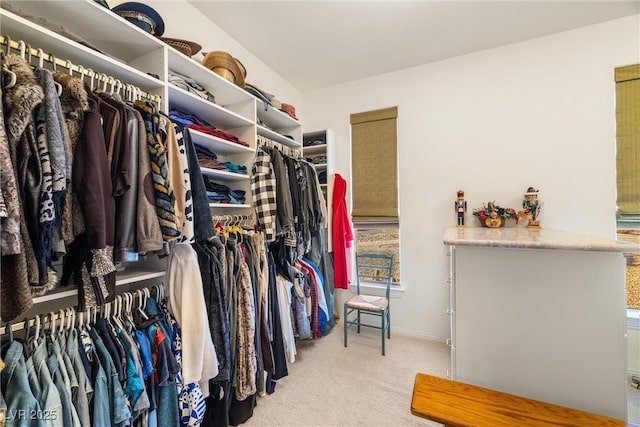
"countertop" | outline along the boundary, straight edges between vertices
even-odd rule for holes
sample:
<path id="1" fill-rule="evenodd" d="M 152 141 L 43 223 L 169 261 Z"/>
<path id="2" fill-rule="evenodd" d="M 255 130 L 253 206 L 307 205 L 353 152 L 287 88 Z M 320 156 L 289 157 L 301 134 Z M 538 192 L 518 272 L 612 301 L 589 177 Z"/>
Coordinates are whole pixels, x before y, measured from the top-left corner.
<path id="1" fill-rule="evenodd" d="M 548 249 L 586 251 L 607 252 L 640 253 L 640 245 L 634 243 L 571 232 L 544 228 L 538 229 L 529 229 L 522 227 L 487 228 L 483 227 L 445 227 L 443 244 L 454 246 L 511 248 L 524 249 Z"/>

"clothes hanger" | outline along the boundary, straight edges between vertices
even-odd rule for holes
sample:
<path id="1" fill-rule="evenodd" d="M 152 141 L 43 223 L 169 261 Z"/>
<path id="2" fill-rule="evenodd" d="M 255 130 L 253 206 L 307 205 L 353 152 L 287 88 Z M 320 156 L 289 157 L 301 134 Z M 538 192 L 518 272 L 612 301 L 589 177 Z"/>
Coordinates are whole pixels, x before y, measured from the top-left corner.
<path id="1" fill-rule="evenodd" d="M 49 344 L 54 342 L 57 336 L 56 323 L 55 314 L 52 310 L 50 313 L 49 311 L 49 329 L 44 331 L 45 337 L 45 338 L 49 340 Z"/>
<path id="2" fill-rule="evenodd" d="M 149 319 L 148 315 L 144 312 L 143 307 L 143 298 L 144 296 L 141 290 L 140 291 L 139 289 L 135 291 L 135 295 L 137 296 L 138 300 L 138 306 L 136 307 L 137 311 L 144 320 L 148 320 Z"/>
<path id="3" fill-rule="evenodd" d="M 91 68 L 87 68 L 87 73 L 90 77 L 90 91 L 93 92 L 94 90 L 95 74 L 96 74 Z"/>
<path id="4" fill-rule="evenodd" d="M 68 322 L 66 327 L 68 331 L 70 331 L 74 329 L 75 323 L 76 312 L 73 308 L 69 308 L 69 313 L 67 317 L 68 318 Z"/>
<path id="5" fill-rule="evenodd" d="M 30 336 L 31 331 L 30 320 L 29 318 L 25 318 L 23 322 L 23 327 L 25 331 L 25 335 L 23 347 L 23 352 L 25 359 L 27 359 L 31 356 L 32 352 L 30 344 L 31 337 Z"/>
<path id="6" fill-rule="evenodd" d="M 9 82 L 5 84 L 4 88 L 9 89 L 7 88 L 11 88 L 16 85 L 17 79 L 17 78 L 16 74 L 7 67 L 5 65 L 3 60 L 2 70 L 5 75 L 9 78 Z M 7 35 L 6 40 L 7 46 L 6 51 L 7 56 L 10 52 L 11 47 L 11 39 Z"/>
<path id="7" fill-rule="evenodd" d="M 44 68 L 44 56 L 45 54 L 42 48 L 37 49 L 38 63 L 38 68 Z M 56 88 L 57 95 L 60 96 L 62 95 L 62 85 L 58 82 L 54 80 L 54 85 Z M 57 72 L 57 62 L 55 56 L 52 54 L 50 54 L 52 64 L 53 72 Z"/>
<path id="8" fill-rule="evenodd" d="M 19 40 L 18 42 L 19 46 L 20 57 L 24 60 L 26 60 L 26 44 L 23 40 Z"/>
<path id="9" fill-rule="evenodd" d="M 36 314 L 35 319 L 35 333 L 30 342 L 33 351 L 35 351 L 36 350 L 40 342 L 40 331 L 41 325 L 40 316 Z"/>
<path id="10" fill-rule="evenodd" d="M 132 313 L 133 305 L 133 296 L 130 292 L 123 293 L 125 307 L 124 318 L 127 323 L 129 327 L 129 331 L 134 331 L 136 327 L 135 328 L 135 323 L 133 319 Z"/>
<path id="11" fill-rule="evenodd" d="M 59 312 L 59 320 L 60 324 L 58 332 L 59 336 L 60 335 L 64 334 L 65 328 L 65 311 L 62 309 L 60 309 Z"/>
<path id="12" fill-rule="evenodd" d="M 84 312 L 78 312 L 77 315 L 77 329 L 82 330 L 84 326 Z"/>
<path id="13" fill-rule="evenodd" d="M 143 310 L 146 310 L 147 306 L 147 302 L 151 297 L 151 293 L 149 288 L 145 288 L 143 289 L 144 299 L 143 306 Z"/>
<path id="14" fill-rule="evenodd" d="M 78 65 L 78 66 L 80 73 L 80 78 L 79 76 L 80 81 L 84 84 L 84 79 L 86 75 L 86 70 L 82 65 Z"/>
<path id="15" fill-rule="evenodd" d="M 121 314 L 122 310 L 121 308 L 123 299 L 121 295 L 118 295 L 114 300 L 112 303 L 114 306 L 114 312 L 112 317 L 111 318 L 112 322 L 119 328 L 121 329 L 125 329 L 122 321 Z"/>
<path id="16" fill-rule="evenodd" d="M 5 83 L 4 88 L 7 89 L 14 87 L 17 81 L 17 77 L 15 73 L 3 65 L 2 70 L 5 76 L 9 79 L 7 83 Z"/>

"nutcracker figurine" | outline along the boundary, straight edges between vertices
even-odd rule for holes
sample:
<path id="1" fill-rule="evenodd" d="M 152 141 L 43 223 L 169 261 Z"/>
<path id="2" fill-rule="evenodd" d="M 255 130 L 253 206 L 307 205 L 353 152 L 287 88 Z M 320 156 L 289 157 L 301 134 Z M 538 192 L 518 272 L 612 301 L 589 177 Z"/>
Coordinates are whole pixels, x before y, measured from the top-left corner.
<path id="1" fill-rule="evenodd" d="M 464 191 L 460 190 L 457 193 L 457 199 L 454 203 L 454 209 L 457 214 L 457 227 L 464 227 L 465 218 L 465 214 L 467 211 L 467 203 L 464 199 Z"/>
<path id="2" fill-rule="evenodd" d="M 533 187 L 529 187 L 524 195 L 524 199 L 522 205 L 524 212 L 528 217 L 528 223 L 527 228 L 540 228 L 540 221 L 538 218 L 540 214 L 541 210 L 541 203 L 538 199 L 538 191 Z"/>

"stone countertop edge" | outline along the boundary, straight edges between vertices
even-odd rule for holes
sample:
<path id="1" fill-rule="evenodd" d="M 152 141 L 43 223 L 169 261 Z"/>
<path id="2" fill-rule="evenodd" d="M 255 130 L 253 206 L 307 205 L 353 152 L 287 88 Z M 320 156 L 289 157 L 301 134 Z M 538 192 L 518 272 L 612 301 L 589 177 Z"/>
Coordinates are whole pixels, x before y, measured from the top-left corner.
<path id="1" fill-rule="evenodd" d="M 453 246 L 511 248 L 520 249 L 547 249 L 604 252 L 640 253 L 640 248 L 639 244 L 577 233 L 543 228 L 539 229 L 533 229 L 513 227 L 492 228 L 476 227 L 445 227 L 443 244 Z"/>

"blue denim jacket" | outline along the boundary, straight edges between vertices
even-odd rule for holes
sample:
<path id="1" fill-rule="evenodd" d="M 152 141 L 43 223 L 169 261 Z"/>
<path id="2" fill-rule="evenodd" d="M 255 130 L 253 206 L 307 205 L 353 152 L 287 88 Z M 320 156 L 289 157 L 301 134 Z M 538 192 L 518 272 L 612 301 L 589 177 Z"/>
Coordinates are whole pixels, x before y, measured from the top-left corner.
<path id="1" fill-rule="evenodd" d="M 45 339 L 40 339 L 35 350 L 31 356 L 32 362 L 32 367 L 28 373 L 32 390 L 38 390 L 38 387 L 33 383 L 37 382 L 39 385 L 39 392 L 34 391 L 34 396 L 39 400 L 42 411 L 42 418 L 45 422 L 46 426 L 56 426 L 64 427 L 64 422 L 63 409 L 60 395 L 53 381 L 51 374 L 47 365 L 47 351 Z"/>
<path id="2" fill-rule="evenodd" d="M 90 334 L 94 344 L 95 349 L 106 375 L 109 394 L 109 410 L 111 415 L 112 425 L 117 426 L 127 424 L 131 417 L 131 412 L 125 399 L 122 387 L 118 380 L 118 373 L 108 351 L 104 345 L 101 339 L 94 330 L 90 330 Z M 95 422 L 95 414 L 94 416 L 94 424 Z"/>
<path id="3" fill-rule="evenodd" d="M 65 366 L 60 346 L 57 340 L 57 336 L 53 338 L 51 355 L 47 358 L 47 365 L 52 376 L 53 381 L 60 396 L 62 408 L 63 427 L 81 427 L 75 408 L 72 403 L 71 396 L 71 384 L 68 373 Z"/>
<path id="4" fill-rule="evenodd" d="M 77 380 L 78 387 L 75 393 L 72 394 L 72 401 L 76 409 L 78 417 L 82 426 L 89 426 L 91 423 L 89 407 L 89 403 L 93 394 L 93 388 L 91 384 L 92 381 L 88 377 L 85 369 L 80 358 L 78 342 L 78 332 L 74 327 L 68 331 L 66 346 L 66 352 L 69 357 L 70 363 Z"/>
<path id="5" fill-rule="evenodd" d="M 23 348 L 21 343 L 17 341 L 13 341 L 9 345 L 4 357 L 5 365 L 5 369 L 0 373 L 2 393 L 6 398 L 6 427 L 21 426 L 44 426 L 44 422 L 43 417 L 32 417 L 33 414 L 37 414 L 41 409 L 38 401 L 31 391 L 28 378 L 26 364 L 23 354 Z"/>

